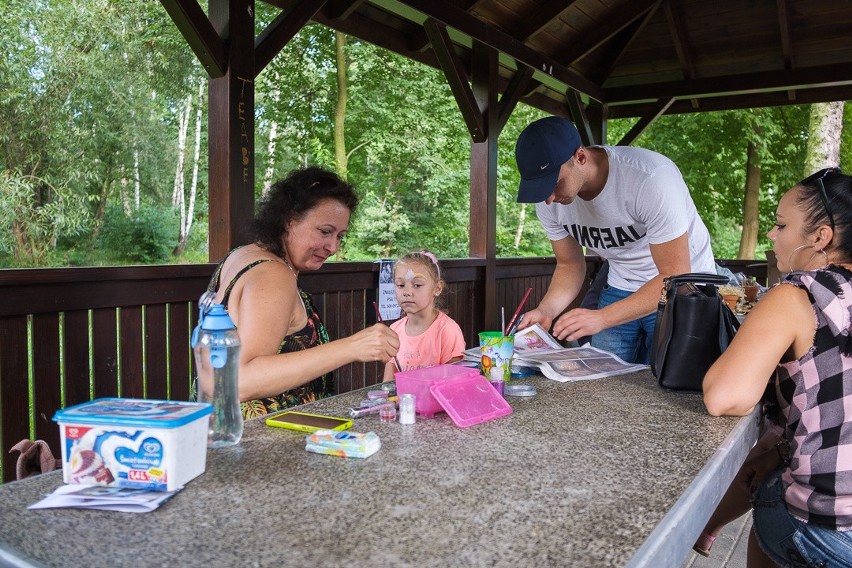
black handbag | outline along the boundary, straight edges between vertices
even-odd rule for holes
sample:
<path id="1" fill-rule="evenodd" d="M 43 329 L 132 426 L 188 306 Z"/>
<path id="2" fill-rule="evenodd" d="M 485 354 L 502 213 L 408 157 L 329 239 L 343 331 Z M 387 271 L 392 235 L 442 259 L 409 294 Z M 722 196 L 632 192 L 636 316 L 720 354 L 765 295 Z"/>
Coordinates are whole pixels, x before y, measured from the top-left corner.
<path id="1" fill-rule="evenodd" d="M 739 321 L 718 293 L 716 286 L 729 283 L 726 277 L 713 274 L 697 273 L 688 273 L 665 278 L 658 307 L 651 354 L 651 369 L 660 386 L 666 389 L 685 391 L 702 391 L 702 383 L 705 373 L 727 347 L 739 326 Z"/>

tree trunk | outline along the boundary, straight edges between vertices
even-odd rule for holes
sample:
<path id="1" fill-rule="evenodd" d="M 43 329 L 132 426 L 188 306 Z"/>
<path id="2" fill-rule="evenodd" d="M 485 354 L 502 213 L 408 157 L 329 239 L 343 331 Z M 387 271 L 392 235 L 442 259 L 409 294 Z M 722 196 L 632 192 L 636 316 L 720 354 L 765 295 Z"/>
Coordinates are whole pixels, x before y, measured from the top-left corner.
<path id="1" fill-rule="evenodd" d="M 757 244 L 759 228 L 759 213 L 758 209 L 761 172 L 759 148 L 757 143 L 751 141 L 748 146 L 747 155 L 746 175 L 743 205 L 743 221 L 741 238 L 737 258 L 742 259 L 754 259 Z M 762 127 L 756 126 L 755 130 L 759 139 L 762 134 Z"/>
<path id="2" fill-rule="evenodd" d="M 520 208 L 519 218 L 518 225 L 514 241 L 514 248 L 517 250 L 519 247 L 525 225 L 526 208 L 526 204 L 519 204 Z"/>
<path id="3" fill-rule="evenodd" d="M 334 114 L 334 148 L 336 167 L 339 176 L 346 182 L 348 171 L 348 159 L 345 141 L 345 120 L 348 82 L 347 78 L 348 64 L 346 53 L 346 35 L 340 32 L 335 32 L 335 48 L 337 72 L 337 80 L 338 94 Z"/>
<path id="4" fill-rule="evenodd" d="M 803 177 L 806 177 L 812 173 L 826 167 L 838 166 L 840 158 L 840 144 L 843 122 L 844 101 L 826 103 L 816 103 L 811 105 L 807 151 L 804 167 Z"/>
<path id="5" fill-rule="evenodd" d="M 205 87 L 205 79 L 200 79 L 198 103 L 196 114 L 195 139 L 193 161 L 193 168 L 188 201 L 186 205 L 186 213 L 185 218 L 182 214 L 182 222 L 180 236 L 178 243 L 173 252 L 173 256 L 179 256 L 186 248 L 194 217 L 194 207 L 197 195 L 198 177 L 198 173 L 200 162 L 201 132 L 203 99 Z"/>
<path id="6" fill-rule="evenodd" d="M 140 206 L 141 196 L 141 183 L 139 163 L 139 151 L 134 142 L 134 149 L 133 153 L 134 157 L 134 205 L 136 210 L 138 210 Z"/>
<path id="7" fill-rule="evenodd" d="M 277 145 L 278 133 L 278 121 L 273 117 L 271 120 L 268 140 L 267 155 L 267 166 L 263 178 L 263 188 L 262 195 L 265 197 L 271 187 L 275 166 L 275 153 Z M 277 86 L 273 86 L 271 94 L 272 108 L 277 109 L 280 101 L 280 90 Z"/>
<path id="8" fill-rule="evenodd" d="M 346 35 L 340 32 L 335 32 L 335 47 L 338 94 L 334 112 L 334 148 L 336 168 L 338 173 L 342 180 L 346 181 L 348 177 L 348 156 L 346 151 L 345 130 L 345 122 L 347 99 L 348 80 L 347 76 L 348 70 L 348 62 L 346 54 Z M 336 256 L 341 261 L 346 259 L 345 242 L 338 249 Z"/>
<path id="9" fill-rule="evenodd" d="M 172 205 L 177 208 L 180 204 L 184 189 L 184 170 L 187 130 L 188 126 L 192 95 L 190 94 L 187 98 L 186 109 L 181 111 L 179 115 L 179 123 L 178 152 L 172 199 Z"/>

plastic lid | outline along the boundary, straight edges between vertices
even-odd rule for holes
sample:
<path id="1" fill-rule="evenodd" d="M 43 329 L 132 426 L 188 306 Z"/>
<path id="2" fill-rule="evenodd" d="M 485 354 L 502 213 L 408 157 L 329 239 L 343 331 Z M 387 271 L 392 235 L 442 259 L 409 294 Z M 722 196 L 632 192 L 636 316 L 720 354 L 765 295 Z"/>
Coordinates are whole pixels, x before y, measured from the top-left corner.
<path id="1" fill-rule="evenodd" d="M 53 420 L 59 422 L 89 424 L 127 425 L 158 428 L 172 428 L 181 426 L 213 412 L 213 406 L 209 403 L 142 399 L 102 398 L 56 411 Z"/>
<path id="2" fill-rule="evenodd" d="M 430 388 L 431 393 L 449 415 L 457 426 L 466 427 L 499 417 L 505 416 L 512 413 L 512 408 L 494 387 L 483 377 L 483 376 L 476 374 L 434 383 Z"/>
<path id="3" fill-rule="evenodd" d="M 224 308 L 223 304 L 214 304 L 206 314 L 200 325 L 201 329 L 209 331 L 222 331 L 235 329 L 235 325 Z"/>

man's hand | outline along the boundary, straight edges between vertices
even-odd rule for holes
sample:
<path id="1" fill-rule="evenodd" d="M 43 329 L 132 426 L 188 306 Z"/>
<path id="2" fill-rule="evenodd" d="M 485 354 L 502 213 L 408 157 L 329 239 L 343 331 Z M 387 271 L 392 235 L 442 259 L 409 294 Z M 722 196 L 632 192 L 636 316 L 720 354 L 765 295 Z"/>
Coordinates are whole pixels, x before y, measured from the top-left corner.
<path id="1" fill-rule="evenodd" d="M 553 321 L 552 317 L 548 315 L 539 307 L 538 307 L 530 311 L 525 312 L 518 329 L 524 329 L 536 323 L 542 326 L 545 330 L 549 330 Z"/>
<path id="2" fill-rule="evenodd" d="M 602 310 L 592 310 L 581 308 L 576 308 L 567 312 L 558 318 L 553 326 L 552 335 L 556 338 L 562 340 L 574 340 L 584 337 L 593 335 L 609 326 L 604 317 Z"/>

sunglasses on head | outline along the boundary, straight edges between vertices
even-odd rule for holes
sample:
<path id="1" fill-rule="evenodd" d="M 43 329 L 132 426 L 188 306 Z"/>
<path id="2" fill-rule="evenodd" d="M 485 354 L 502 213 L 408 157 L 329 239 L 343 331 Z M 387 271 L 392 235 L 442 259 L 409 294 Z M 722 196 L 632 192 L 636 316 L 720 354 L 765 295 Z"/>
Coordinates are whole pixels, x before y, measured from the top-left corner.
<path id="1" fill-rule="evenodd" d="M 816 183 L 819 190 L 819 195 L 822 203 L 828 216 L 831 228 L 835 229 L 835 224 L 832 212 L 829 205 L 829 199 L 824 184 L 823 180 L 829 173 L 839 173 L 840 169 L 836 167 L 830 167 L 819 171 L 809 176 L 801 181 L 799 185 L 810 185 Z"/>

